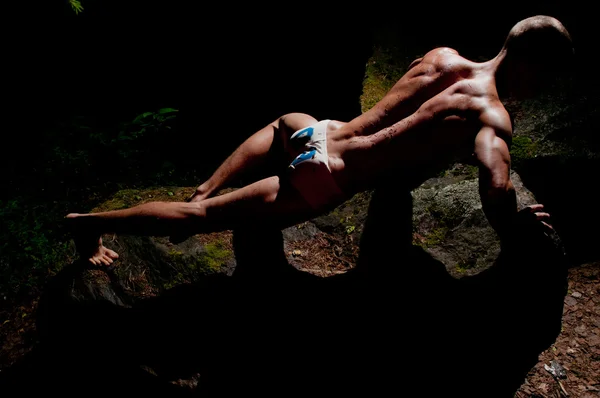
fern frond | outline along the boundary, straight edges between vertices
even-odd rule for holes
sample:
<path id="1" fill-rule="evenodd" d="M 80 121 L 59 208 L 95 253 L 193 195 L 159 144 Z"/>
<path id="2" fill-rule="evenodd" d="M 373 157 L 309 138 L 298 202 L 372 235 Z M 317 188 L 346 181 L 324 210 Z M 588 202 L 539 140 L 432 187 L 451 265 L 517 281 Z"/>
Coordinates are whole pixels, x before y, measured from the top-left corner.
<path id="1" fill-rule="evenodd" d="M 78 14 L 84 10 L 84 9 L 79 0 L 68 0 L 69 3 L 75 14 Z"/>

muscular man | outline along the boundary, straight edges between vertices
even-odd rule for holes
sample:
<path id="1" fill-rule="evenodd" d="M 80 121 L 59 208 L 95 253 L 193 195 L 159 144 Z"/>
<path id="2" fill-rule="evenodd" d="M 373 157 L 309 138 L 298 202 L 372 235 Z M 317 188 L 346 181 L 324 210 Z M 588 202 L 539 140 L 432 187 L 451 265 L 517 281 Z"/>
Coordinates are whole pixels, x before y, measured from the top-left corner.
<path id="1" fill-rule="evenodd" d="M 533 16 L 519 22 L 510 30 L 502 48 L 494 58 L 484 62 L 475 62 L 463 57 L 451 48 L 436 48 L 412 62 L 407 72 L 373 108 L 350 121 L 318 120 L 306 114 L 293 113 L 282 116 L 248 138 L 216 171 L 187 202 L 153 202 L 122 210 L 87 214 L 70 214 L 66 217 L 76 231 L 79 253 L 97 265 L 112 263 L 117 254 L 103 246 L 100 237 L 103 233 L 140 234 L 158 236 L 189 235 L 236 228 L 254 223 L 284 228 L 328 212 L 358 192 L 372 189 L 381 184 L 392 184 L 412 189 L 456 161 L 470 160 L 479 166 L 480 195 L 484 212 L 502 240 L 510 235 L 512 221 L 517 211 L 515 191 L 510 179 L 511 118 L 500 100 L 512 97 L 518 99 L 536 94 L 569 66 L 573 53 L 570 35 L 557 19 L 546 16 Z M 273 171 L 273 175 L 223 195 L 213 196 L 217 191 L 244 169 L 257 165 L 273 154 L 278 146 L 286 159 L 286 172 Z M 542 223 L 549 218 L 541 204 L 530 208 Z"/>

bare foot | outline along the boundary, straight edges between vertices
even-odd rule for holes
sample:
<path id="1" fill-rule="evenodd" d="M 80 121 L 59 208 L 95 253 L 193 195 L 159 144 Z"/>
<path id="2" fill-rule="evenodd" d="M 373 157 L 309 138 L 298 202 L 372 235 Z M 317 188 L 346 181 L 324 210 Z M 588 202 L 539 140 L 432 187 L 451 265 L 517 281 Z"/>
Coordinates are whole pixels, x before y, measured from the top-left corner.
<path id="1" fill-rule="evenodd" d="M 88 229 L 86 229 L 84 223 L 80 222 L 84 219 L 81 214 L 74 213 L 66 215 L 67 222 L 69 223 L 73 233 L 75 243 L 77 250 L 82 258 L 87 258 L 90 263 L 97 266 L 106 265 L 104 266 L 109 266 L 119 257 L 116 252 L 103 246 L 102 238 L 95 235 Z"/>
<path id="2" fill-rule="evenodd" d="M 110 266 L 119 256 L 116 252 L 103 246 L 102 242 L 102 238 L 99 238 L 97 247 L 93 251 L 88 259 L 92 264 L 99 266 L 103 264 L 106 266 Z"/>

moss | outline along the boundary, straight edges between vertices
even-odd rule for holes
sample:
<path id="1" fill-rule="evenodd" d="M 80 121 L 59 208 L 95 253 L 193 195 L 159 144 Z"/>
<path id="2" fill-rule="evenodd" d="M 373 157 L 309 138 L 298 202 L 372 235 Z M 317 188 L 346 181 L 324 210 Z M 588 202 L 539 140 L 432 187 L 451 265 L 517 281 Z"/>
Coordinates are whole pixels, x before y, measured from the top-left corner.
<path id="1" fill-rule="evenodd" d="M 510 151 L 512 163 L 517 166 L 521 164 L 525 161 L 532 158 L 536 156 L 537 150 L 537 142 L 533 142 L 531 138 L 523 136 L 513 136 L 512 142 Z"/>
<path id="2" fill-rule="evenodd" d="M 429 247 L 435 246 L 444 241 L 445 237 L 448 232 L 448 228 L 444 226 L 439 227 L 435 228 L 428 233 L 420 236 L 420 239 L 413 239 L 413 243 L 425 249 Z"/>
<path id="3" fill-rule="evenodd" d="M 363 92 L 361 96 L 361 107 L 363 112 L 367 111 L 377 103 L 401 77 L 406 69 L 407 64 L 406 60 L 402 59 L 403 62 L 398 62 L 393 49 L 386 46 L 378 46 L 374 48 L 373 54 L 367 64 L 366 68 L 365 77 L 363 81 Z"/>
<path id="4" fill-rule="evenodd" d="M 163 286 L 166 290 L 170 289 L 178 285 L 185 283 L 189 282 L 188 281 L 184 276 L 182 273 L 177 273 L 174 278 L 173 278 L 169 281 L 165 282 Z"/>
<path id="5" fill-rule="evenodd" d="M 180 251 L 173 249 L 168 253 L 172 267 L 167 274 L 160 277 L 164 289 L 168 289 L 181 284 L 196 282 L 203 275 L 219 272 L 224 264 L 233 257 L 233 252 L 226 246 L 224 242 L 218 240 L 204 245 L 204 251 L 191 258 Z"/>
<path id="6" fill-rule="evenodd" d="M 456 271 L 460 273 L 464 273 L 471 269 L 475 268 L 477 264 L 475 259 L 468 259 L 470 260 L 466 260 L 458 262 L 455 267 Z"/>
<path id="7" fill-rule="evenodd" d="M 91 212 L 97 212 L 123 209 L 128 208 L 141 204 L 153 201 L 179 201 L 189 196 L 192 189 L 190 188 L 172 187 L 156 187 L 158 188 L 134 189 L 127 189 L 121 190 L 114 194 L 111 199 L 104 202 L 92 210 Z"/>
<path id="8" fill-rule="evenodd" d="M 477 166 L 471 165 L 465 165 L 464 170 L 466 177 L 465 179 L 470 180 L 478 178 L 479 174 L 479 169 Z"/>
<path id="9" fill-rule="evenodd" d="M 195 263 L 187 266 L 193 266 L 193 269 L 204 270 L 211 272 L 219 271 L 222 265 L 234 255 L 230 250 L 226 249 L 223 242 L 217 241 L 218 242 L 207 244 L 205 247 L 205 251 L 197 258 Z"/>
<path id="10" fill-rule="evenodd" d="M 447 177 L 451 177 L 464 176 L 464 180 L 470 180 L 478 178 L 479 170 L 477 166 L 471 164 L 463 163 L 457 163 L 450 168 L 442 171 L 437 176 L 442 178 Z"/>
<path id="11" fill-rule="evenodd" d="M 229 249 L 227 247 L 224 242 L 217 240 L 217 241 L 204 245 L 204 251 L 196 257 L 192 259 L 186 258 L 183 252 L 172 249 L 169 253 L 169 255 L 176 269 L 183 273 L 183 275 L 188 275 L 190 280 L 196 279 L 193 277 L 197 272 L 204 273 L 210 273 L 219 271 L 224 263 L 233 257 L 233 252 Z"/>
<path id="12" fill-rule="evenodd" d="M 92 210 L 92 212 L 109 211 L 122 209 L 131 207 L 139 203 L 139 201 L 141 198 L 139 190 L 133 189 L 126 189 L 118 192 L 110 199 L 104 202 L 96 208 Z"/>
<path id="13" fill-rule="evenodd" d="M 465 273 L 469 267 L 468 266 L 466 263 L 460 262 L 456 264 L 455 269 L 458 273 Z"/>
<path id="14" fill-rule="evenodd" d="M 183 254 L 183 252 L 172 249 L 169 253 L 169 254 L 173 259 L 177 259 L 181 257 Z"/>

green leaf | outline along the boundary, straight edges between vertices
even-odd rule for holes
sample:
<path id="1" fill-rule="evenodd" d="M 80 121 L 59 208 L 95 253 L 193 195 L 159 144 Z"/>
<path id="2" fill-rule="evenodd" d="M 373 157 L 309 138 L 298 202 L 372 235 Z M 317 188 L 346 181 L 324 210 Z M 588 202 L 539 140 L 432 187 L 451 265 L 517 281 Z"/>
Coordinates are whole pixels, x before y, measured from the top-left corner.
<path id="1" fill-rule="evenodd" d="M 75 13 L 76 14 L 78 14 L 84 10 L 84 9 L 79 0 L 68 0 L 71 7 Z"/>
<path id="2" fill-rule="evenodd" d="M 152 112 L 146 112 L 139 115 L 134 119 L 132 123 L 137 124 L 135 123 L 139 123 L 144 119 L 153 114 Z"/>
<path id="3" fill-rule="evenodd" d="M 169 197 L 170 196 L 173 196 L 175 194 L 172 192 L 168 192 Z"/>
<path id="4" fill-rule="evenodd" d="M 158 114 L 166 114 L 171 113 L 178 112 L 178 110 L 173 108 L 163 108 L 158 111 Z"/>

